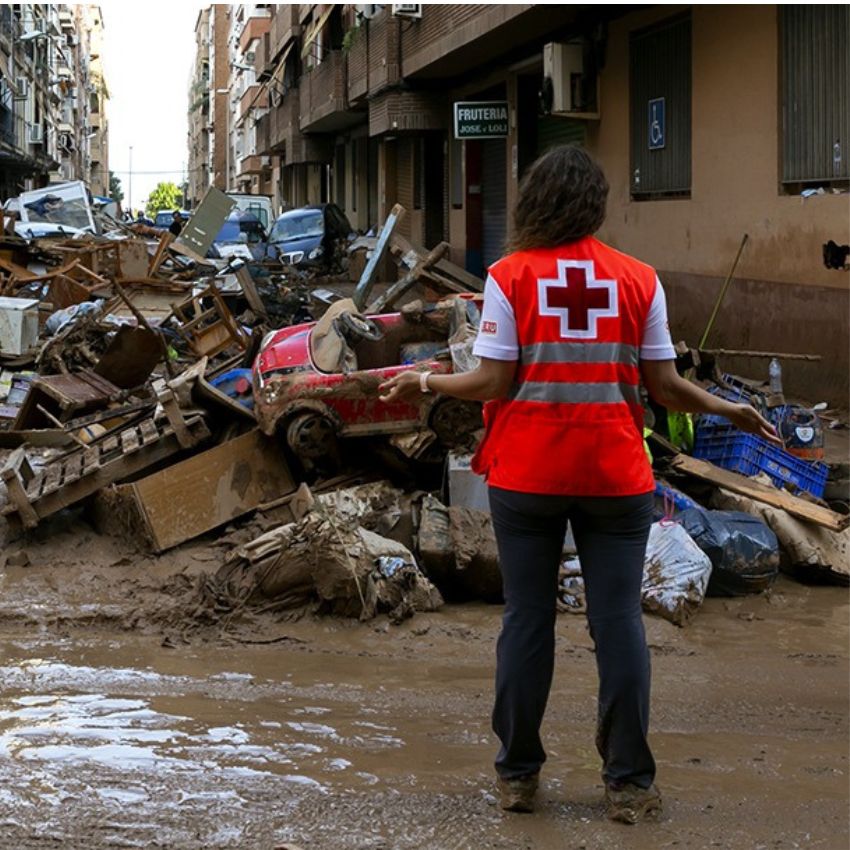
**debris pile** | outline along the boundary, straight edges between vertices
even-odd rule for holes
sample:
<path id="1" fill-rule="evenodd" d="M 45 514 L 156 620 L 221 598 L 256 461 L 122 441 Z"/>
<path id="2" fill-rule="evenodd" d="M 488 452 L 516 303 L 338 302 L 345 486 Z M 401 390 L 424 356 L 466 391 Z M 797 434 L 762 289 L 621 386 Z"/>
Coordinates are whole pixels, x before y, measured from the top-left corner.
<path id="1" fill-rule="evenodd" d="M 380 403 L 376 388 L 400 368 L 445 373 L 471 370 L 484 282 L 448 261 L 449 245 L 423 251 L 395 232 L 405 210 L 396 205 L 378 235 L 330 247 L 349 274 L 326 275 L 291 264 L 292 256 L 211 258 L 212 237 L 231 213 L 233 201 L 212 189 L 177 238 L 141 224 L 125 225 L 91 208 L 84 191 L 51 189 L 27 199 L 20 222 L 6 221 L 0 246 L 0 515 L 20 535 L 67 508 L 83 507 L 99 532 L 128 538 L 153 557 L 228 526 L 219 566 L 190 587 L 192 616 L 199 622 L 218 623 L 246 613 L 306 610 L 366 620 L 384 613 L 394 622 L 452 601 L 501 599 L 502 586 L 485 485 L 468 467 L 482 427 L 480 406 L 428 394 L 416 402 Z M 834 411 L 786 403 L 772 363 L 767 384 L 725 374 L 718 365 L 725 352 L 679 346 L 677 369 L 721 396 L 751 404 L 776 424 L 786 448 L 779 449 L 714 417 L 675 416 L 647 403 L 648 444 L 659 483 L 643 587 L 644 607 L 682 626 L 692 619 L 707 595 L 764 592 L 781 569 L 808 580 L 850 583 L 847 553 L 850 500 L 847 465 L 824 463 L 824 435 L 842 423 Z M 585 611 L 581 566 L 568 534 L 558 588 L 560 610 Z M 801 356 L 756 352 L 779 361 Z"/>

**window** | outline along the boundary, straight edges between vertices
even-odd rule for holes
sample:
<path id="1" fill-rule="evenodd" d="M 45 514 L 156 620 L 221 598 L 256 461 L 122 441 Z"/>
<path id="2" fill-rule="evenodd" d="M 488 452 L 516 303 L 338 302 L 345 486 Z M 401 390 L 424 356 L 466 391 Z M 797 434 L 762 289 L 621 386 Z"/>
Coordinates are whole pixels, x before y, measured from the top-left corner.
<path id="1" fill-rule="evenodd" d="M 691 186 L 691 19 L 689 15 L 668 20 L 650 28 L 632 33 L 630 41 L 631 147 L 631 196 L 636 200 L 670 197 L 689 197 Z"/>
<path id="2" fill-rule="evenodd" d="M 780 75 L 782 160 L 781 165 L 781 181 L 786 192 L 796 192 L 804 184 L 826 186 L 847 185 L 850 174 L 850 110 L 847 103 L 850 96 L 848 46 L 850 34 L 850 7 L 843 5 L 780 6 L 781 71 Z"/>

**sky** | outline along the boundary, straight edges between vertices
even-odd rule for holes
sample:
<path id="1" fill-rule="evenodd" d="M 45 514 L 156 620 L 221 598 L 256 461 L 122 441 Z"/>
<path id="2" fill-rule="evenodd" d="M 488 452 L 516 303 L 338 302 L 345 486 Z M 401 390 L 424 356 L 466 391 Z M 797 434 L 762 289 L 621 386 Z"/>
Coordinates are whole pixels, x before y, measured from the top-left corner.
<path id="1" fill-rule="evenodd" d="M 161 181 L 181 183 L 188 164 L 187 131 L 188 92 L 195 51 L 194 28 L 198 13 L 206 4 L 189 0 L 106 0 L 100 3 L 104 22 L 104 70 L 110 98 L 107 108 L 109 127 L 109 167 L 121 180 L 125 196 L 123 206 L 128 210 L 130 201 L 130 149 L 132 145 L 132 204 L 134 209 L 141 208 L 150 191 Z"/>

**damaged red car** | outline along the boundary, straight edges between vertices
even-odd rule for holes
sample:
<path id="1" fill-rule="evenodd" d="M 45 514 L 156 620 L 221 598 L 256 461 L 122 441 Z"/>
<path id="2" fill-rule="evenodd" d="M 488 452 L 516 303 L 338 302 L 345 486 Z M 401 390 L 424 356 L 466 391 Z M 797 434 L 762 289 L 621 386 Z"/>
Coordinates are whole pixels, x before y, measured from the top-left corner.
<path id="1" fill-rule="evenodd" d="M 292 454 L 308 469 L 334 466 L 340 439 L 381 436 L 407 457 L 420 459 L 431 453 L 469 445 L 481 425 L 481 405 L 424 393 L 419 403 L 399 402 L 388 404 L 378 398 L 379 385 L 403 370 L 428 370 L 438 374 L 473 369 L 476 362 L 471 352 L 480 316 L 481 297 L 456 296 L 428 306 L 416 301 L 397 312 L 363 317 L 349 298 L 332 304 L 319 321 L 280 329 L 266 335 L 253 367 L 254 412 L 264 433 L 281 435 Z"/>

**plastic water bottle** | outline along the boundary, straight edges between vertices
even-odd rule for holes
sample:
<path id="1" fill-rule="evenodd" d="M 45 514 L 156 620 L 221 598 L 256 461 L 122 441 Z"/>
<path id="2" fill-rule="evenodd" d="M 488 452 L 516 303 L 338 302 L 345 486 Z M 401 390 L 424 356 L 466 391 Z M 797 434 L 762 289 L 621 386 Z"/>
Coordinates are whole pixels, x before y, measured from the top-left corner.
<path id="1" fill-rule="evenodd" d="M 838 177 L 841 172 L 842 153 L 840 140 L 836 140 L 833 147 L 833 168 L 834 176 Z"/>
<path id="2" fill-rule="evenodd" d="M 769 381 L 771 394 L 782 394 L 783 390 L 782 385 L 782 368 L 778 359 L 774 357 L 771 360 L 769 366 Z"/>

